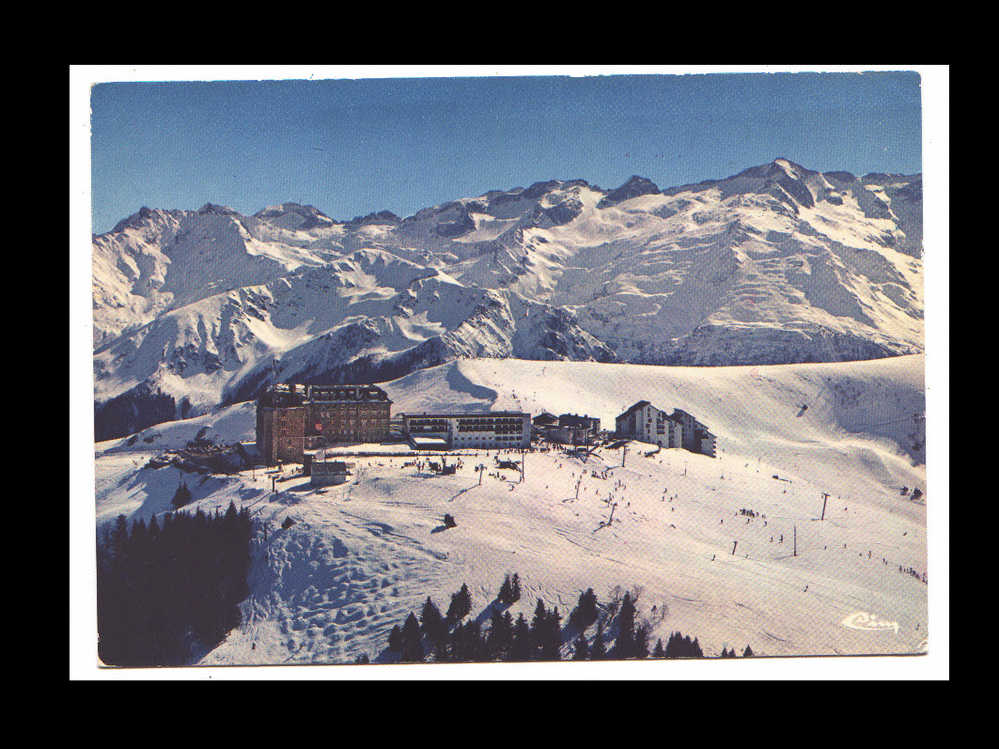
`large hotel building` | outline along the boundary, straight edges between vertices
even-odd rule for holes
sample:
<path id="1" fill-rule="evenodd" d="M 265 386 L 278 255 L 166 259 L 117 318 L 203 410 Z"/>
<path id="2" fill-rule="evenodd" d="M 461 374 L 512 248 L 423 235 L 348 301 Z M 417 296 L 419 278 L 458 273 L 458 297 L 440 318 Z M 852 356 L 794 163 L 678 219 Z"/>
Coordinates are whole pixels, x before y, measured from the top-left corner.
<path id="1" fill-rule="evenodd" d="M 341 442 L 381 442 L 388 438 L 391 402 L 385 391 L 375 385 L 312 385 L 276 384 L 267 389 L 257 400 L 256 434 L 258 451 L 266 464 L 272 465 L 278 462 L 302 462 L 305 450 L 319 448 Z"/>

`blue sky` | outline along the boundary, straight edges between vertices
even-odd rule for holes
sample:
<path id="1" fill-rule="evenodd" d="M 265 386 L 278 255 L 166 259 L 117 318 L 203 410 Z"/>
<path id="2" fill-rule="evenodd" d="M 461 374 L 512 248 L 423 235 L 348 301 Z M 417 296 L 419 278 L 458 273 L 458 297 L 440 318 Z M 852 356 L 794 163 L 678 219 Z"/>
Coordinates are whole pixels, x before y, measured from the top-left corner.
<path id="1" fill-rule="evenodd" d="M 141 207 L 196 209 L 207 202 L 226 205 L 246 214 L 286 200 L 314 205 L 338 221 L 384 209 L 404 217 L 432 204 L 549 179 L 582 178 L 605 189 L 618 186 L 635 173 L 665 187 L 723 177 L 782 156 L 812 169 L 912 173 L 921 171 L 920 79 L 916 73 L 814 73 L 428 78 L 306 81 L 138 83 L 102 83 L 92 88 L 92 231 L 103 232 Z"/>

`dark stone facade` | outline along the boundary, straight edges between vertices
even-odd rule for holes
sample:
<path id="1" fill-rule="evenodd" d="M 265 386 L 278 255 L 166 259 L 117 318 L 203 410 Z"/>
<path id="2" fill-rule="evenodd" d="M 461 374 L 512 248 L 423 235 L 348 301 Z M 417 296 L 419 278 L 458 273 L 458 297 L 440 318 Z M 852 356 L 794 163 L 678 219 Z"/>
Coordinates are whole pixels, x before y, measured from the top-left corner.
<path id="1" fill-rule="evenodd" d="M 385 391 L 373 385 L 282 385 L 271 386 L 257 401 L 257 439 L 258 449 L 265 463 L 271 465 L 277 462 L 303 462 L 304 449 L 314 449 L 345 442 L 379 442 L 388 438 L 391 403 Z"/>

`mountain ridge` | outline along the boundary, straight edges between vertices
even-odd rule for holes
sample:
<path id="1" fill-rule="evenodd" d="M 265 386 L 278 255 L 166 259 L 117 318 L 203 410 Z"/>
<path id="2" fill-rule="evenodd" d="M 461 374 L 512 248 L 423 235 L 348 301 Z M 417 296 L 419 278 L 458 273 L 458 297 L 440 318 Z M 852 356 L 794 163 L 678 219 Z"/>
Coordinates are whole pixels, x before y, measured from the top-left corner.
<path id="1" fill-rule="evenodd" d="M 93 239 L 95 415 L 99 439 L 144 428 L 173 408 L 172 417 L 194 414 L 254 393 L 277 378 L 302 377 L 318 380 L 389 379 L 455 358 L 474 356 L 701 365 L 760 364 L 876 358 L 922 351 L 922 175 L 822 173 L 781 158 L 722 179 L 662 189 L 638 174 L 611 191 L 578 179 L 545 181 L 440 203 L 403 218 L 384 210 L 338 222 L 315 207 L 287 201 L 247 215 L 209 203 L 197 211 L 142 209 Z"/>

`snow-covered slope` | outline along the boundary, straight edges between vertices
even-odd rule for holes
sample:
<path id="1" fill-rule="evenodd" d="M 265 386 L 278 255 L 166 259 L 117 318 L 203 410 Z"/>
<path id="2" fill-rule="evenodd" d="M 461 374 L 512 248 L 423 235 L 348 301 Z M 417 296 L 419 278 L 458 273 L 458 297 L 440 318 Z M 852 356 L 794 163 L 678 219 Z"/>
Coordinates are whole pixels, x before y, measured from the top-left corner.
<path id="1" fill-rule="evenodd" d="M 443 363 L 386 384 L 396 412 L 436 407 L 587 411 L 607 424 L 623 407 L 641 399 L 691 412 L 719 435 L 717 459 L 677 449 L 663 450 L 632 442 L 627 451 L 599 449 L 587 462 L 544 451 L 528 454 L 523 483 L 510 471 L 496 472 L 492 455 L 467 455 L 456 476 L 430 477 L 404 465 L 404 457 L 349 458 L 360 468 L 351 483 L 314 493 L 304 479 L 289 479 L 271 495 L 271 477 L 260 470 L 228 476 L 185 476 L 198 507 L 246 506 L 268 529 L 267 541 L 256 548 L 242 625 L 200 662 L 208 664 L 346 663 L 363 653 L 381 659 L 389 630 L 430 596 L 444 609 L 462 581 L 472 590 L 473 616 L 485 615 L 505 574 L 517 572 L 524 581 L 524 596 L 511 610 L 530 617 L 538 598 L 559 609 L 565 621 L 581 591 L 592 586 L 603 604 L 617 588 L 640 590 L 639 611 L 653 626 L 653 641 L 676 630 L 698 638 L 708 656 L 732 646 L 765 655 L 904 653 L 926 648 L 927 626 L 925 502 L 901 493 L 902 487 L 926 489 L 922 452 L 923 356 L 915 355 L 866 362 L 706 368 L 480 359 Z M 165 512 L 182 475 L 176 468 L 142 468 L 164 446 L 178 447 L 202 430 L 214 440 L 253 439 L 253 406 L 248 402 L 97 445 L 97 513 L 99 528 L 121 513 L 135 519 Z M 473 467 L 481 461 L 502 478 L 487 474 L 480 487 Z M 457 528 L 442 530 L 443 513 L 455 515 Z M 824 521 L 820 519 L 823 491 L 830 495 Z M 287 517 L 296 523 L 286 530 L 278 528 Z"/>
<path id="2" fill-rule="evenodd" d="M 338 223 L 311 206 L 284 203 L 247 216 L 210 204 L 195 212 L 144 209 L 94 240 L 95 404 L 98 440 L 128 433 L 151 424 L 250 397 L 275 377 L 379 381 L 464 356 L 659 364 L 720 365 L 868 359 L 922 351 L 923 332 L 921 177 L 873 174 L 860 179 L 843 172 L 818 173 L 779 159 L 725 179 L 663 190 L 640 176 L 609 192 L 580 180 L 543 182 L 426 208 L 403 220 L 386 211 Z"/>

